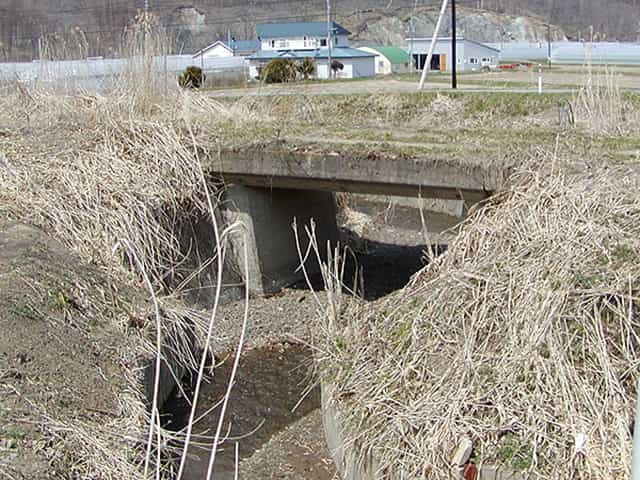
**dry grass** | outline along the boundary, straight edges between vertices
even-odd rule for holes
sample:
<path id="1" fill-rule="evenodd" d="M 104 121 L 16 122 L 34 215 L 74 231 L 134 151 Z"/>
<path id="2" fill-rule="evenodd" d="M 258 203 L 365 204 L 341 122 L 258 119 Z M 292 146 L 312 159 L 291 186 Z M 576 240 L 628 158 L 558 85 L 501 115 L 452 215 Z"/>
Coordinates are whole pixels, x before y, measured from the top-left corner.
<path id="1" fill-rule="evenodd" d="M 22 219 L 45 228 L 87 257 L 103 265 L 119 267 L 132 264 L 125 250 L 118 250 L 124 258 L 114 260 L 114 246 L 118 240 L 126 238 L 140 249 L 138 253 L 145 270 L 150 273 L 157 287 L 162 286 L 164 277 L 182 260 L 175 228 L 179 220 L 207 213 L 200 179 L 200 163 L 193 154 L 197 149 L 203 157 L 216 155 L 218 144 L 217 126 L 239 118 L 235 107 L 224 107 L 188 93 L 175 92 L 168 98 L 157 98 L 155 103 L 124 93 L 107 96 L 57 96 L 32 92 L 27 94 L 0 98 L 2 111 L 13 113 L 11 134 L 1 142 L 7 159 L 0 172 L 0 215 Z"/>
<path id="2" fill-rule="evenodd" d="M 620 76 L 615 70 L 606 70 L 602 73 L 594 74 L 590 69 L 586 75 L 584 85 L 578 92 L 573 101 L 576 107 L 577 123 L 592 133 L 614 135 L 623 135 L 638 131 L 640 123 L 640 117 L 637 112 L 637 108 L 629 100 L 624 97 L 620 87 Z"/>
<path id="3" fill-rule="evenodd" d="M 637 291 L 640 279 L 640 173 L 633 165 L 606 169 L 595 164 L 582 164 L 572 173 L 551 155 L 537 159 L 514 178 L 512 188 L 472 214 L 446 254 L 417 275 L 404 290 L 371 306 L 345 302 L 337 293 L 323 329 L 320 362 L 324 377 L 337 387 L 333 397 L 345 414 L 348 436 L 361 456 L 371 451 L 380 462 L 382 478 L 423 478 L 423 471 L 432 471 L 428 478 L 449 478 L 452 452 L 462 437 L 468 434 L 474 441 L 476 463 L 500 464 L 512 470 L 531 472 L 532 478 L 629 479 L 632 417 L 640 346 Z"/>
<path id="4" fill-rule="evenodd" d="M 158 347 L 149 340 L 158 335 L 158 344 L 174 354 L 185 367 L 197 369 L 203 357 L 194 355 L 193 338 L 202 338 L 214 321 L 186 308 L 172 298 L 178 294 L 167 280 L 186 257 L 179 239 L 180 226 L 191 219 L 212 216 L 216 199 L 209 203 L 203 181 L 201 159 L 216 155 L 223 136 L 256 120 L 258 115 L 243 103 L 226 107 L 190 92 L 174 91 L 165 92 L 154 83 L 136 83 L 136 89 L 128 88 L 139 75 L 133 74 L 109 95 L 66 95 L 20 87 L 0 97 L 1 125 L 0 152 L 0 216 L 39 226 L 106 272 L 113 279 L 123 279 L 125 284 L 138 283 L 145 275 L 149 280 L 149 295 L 158 301 L 161 308 L 155 318 L 160 329 L 151 321 L 143 325 L 142 337 L 135 348 L 123 355 L 123 362 L 130 368 L 142 359 L 149 360 L 157 355 Z M 140 459 L 128 447 L 146 443 L 145 431 L 153 421 L 142 400 L 142 372 L 137 368 L 124 380 L 121 414 L 117 421 L 86 425 L 50 417 L 45 430 L 55 446 L 52 462 L 83 478 L 128 479 L 141 478 Z M 168 443 L 173 435 L 156 428 L 153 437 L 152 476 L 158 479 L 156 456 L 159 444 L 163 450 L 163 462 L 173 455 Z M 123 333 L 128 331 L 130 318 L 109 318 Z M 218 186 L 212 179 L 208 188 L 216 195 Z M 208 252 L 217 264 L 216 252 Z"/>

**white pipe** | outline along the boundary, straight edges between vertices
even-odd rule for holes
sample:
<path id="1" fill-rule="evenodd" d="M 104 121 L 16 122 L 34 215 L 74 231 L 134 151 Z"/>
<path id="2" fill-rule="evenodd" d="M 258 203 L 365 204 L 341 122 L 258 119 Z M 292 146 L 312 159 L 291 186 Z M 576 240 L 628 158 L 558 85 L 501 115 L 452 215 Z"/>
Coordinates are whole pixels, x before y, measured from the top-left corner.
<path id="1" fill-rule="evenodd" d="M 419 86 L 419 90 L 423 89 L 426 79 L 428 70 L 429 70 L 433 53 L 437 39 L 441 23 L 445 13 L 448 4 L 448 0 L 443 0 L 441 9 L 434 31 L 429 51 L 423 68 Z M 414 41 L 412 38 L 412 42 Z"/>
<path id="2" fill-rule="evenodd" d="M 632 475 L 631 480 L 640 480 L 640 379 L 638 379 L 636 387 L 636 395 L 637 397 L 636 402 L 635 417 L 633 441 L 632 454 Z"/>
<path id="3" fill-rule="evenodd" d="M 542 72 L 542 68 L 543 67 L 539 66 L 538 71 L 538 93 L 541 94 L 543 93 L 543 83 Z"/>

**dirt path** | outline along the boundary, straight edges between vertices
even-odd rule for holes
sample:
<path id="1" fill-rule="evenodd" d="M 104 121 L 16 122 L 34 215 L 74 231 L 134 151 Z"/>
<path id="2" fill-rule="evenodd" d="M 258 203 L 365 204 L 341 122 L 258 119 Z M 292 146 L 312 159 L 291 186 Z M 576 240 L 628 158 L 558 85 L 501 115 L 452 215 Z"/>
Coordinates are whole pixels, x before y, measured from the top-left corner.
<path id="1" fill-rule="evenodd" d="M 238 446 L 241 479 L 279 478 L 304 478 L 323 480 L 331 478 L 331 472 L 324 469 L 328 476 L 319 476 L 323 471 L 316 472 L 312 478 L 308 476 L 309 470 L 316 470 L 318 465 L 330 465 L 330 456 L 325 446 L 321 431 L 314 428 L 321 425 L 302 421 L 320 407 L 319 392 L 313 385 L 311 350 L 299 344 L 282 342 L 250 350 L 243 355 L 230 400 L 224 429 L 227 439 L 218 450 L 214 472 L 216 479 L 233 479 L 234 475 L 236 441 Z M 210 442 L 205 439 L 212 437 L 219 419 L 219 408 L 196 425 L 202 435 L 202 448 L 192 448 L 190 452 L 193 456 L 186 471 L 187 478 L 195 480 L 205 478 L 208 465 Z M 208 409 L 223 397 L 227 388 L 233 360 L 229 354 L 215 371 L 215 375 L 202 391 L 200 413 L 205 414 Z M 296 442 L 284 445 L 274 439 L 283 432 L 289 430 L 289 435 L 297 438 Z M 294 476 L 287 477 L 282 467 L 284 462 L 288 463 L 287 471 Z M 262 461 L 249 461 L 256 455 L 262 456 Z M 300 458 L 299 451 L 314 452 Z M 273 454 L 279 452 L 280 459 L 276 460 Z M 264 473 L 257 476 L 256 470 L 260 470 Z"/>
<path id="2" fill-rule="evenodd" d="M 393 79 L 371 79 L 365 80 L 322 82 L 307 84 L 275 85 L 206 91 L 205 94 L 212 98 L 230 97 L 261 96 L 308 95 L 365 95 L 385 93 L 418 93 L 418 82 Z M 484 86 L 473 83 L 466 84 L 462 78 L 458 87 L 460 91 L 475 92 L 497 91 L 515 93 L 533 91 L 529 88 L 489 85 Z M 425 86 L 425 91 L 450 91 L 450 87 L 440 79 L 436 82 L 428 82 Z M 555 88 L 551 90 L 547 90 L 546 93 L 564 93 L 572 90 L 564 88 Z M 483 80 L 474 76 L 472 80 Z"/>
<path id="3" fill-rule="evenodd" d="M 304 417 L 292 424 L 272 438 L 252 456 L 242 463 L 241 470 L 247 479 L 263 479 L 274 478 L 273 472 L 279 472 L 275 478 L 285 480 L 327 480 L 338 479 L 334 463 L 327 450 L 324 437 L 318 433 L 323 431 L 321 411 L 317 409 Z"/>

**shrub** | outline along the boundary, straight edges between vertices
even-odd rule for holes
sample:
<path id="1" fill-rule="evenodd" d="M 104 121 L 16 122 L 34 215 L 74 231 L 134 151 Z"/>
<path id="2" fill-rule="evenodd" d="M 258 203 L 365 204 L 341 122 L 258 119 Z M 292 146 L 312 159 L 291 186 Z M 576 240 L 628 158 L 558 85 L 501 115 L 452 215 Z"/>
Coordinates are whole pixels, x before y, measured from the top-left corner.
<path id="1" fill-rule="evenodd" d="M 179 75 L 178 79 L 178 83 L 181 87 L 186 88 L 200 88 L 204 82 L 206 77 L 201 68 L 196 66 L 189 66 Z"/>
<path id="2" fill-rule="evenodd" d="M 305 57 L 302 63 L 298 65 L 298 70 L 305 80 L 306 80 L 315 73 L 316 67 L 315 69 L 315 64 L 310 57 Z"/>
<path id="3" fill-rule="evenodd" d="M 334 73 L 338 71 L 342 71 L 344 68 L 344 64 L 338 60 L 333 59 L 331 63 L 331 69 Z"/>
<path id="4" fill-rule="evenodd" d="M 262 79 L 267 83 L 284 83 L 296 80 L 298 72 L 297 64 L 292 59 L 273 59 L 265 65 L 261 72 Z"/>

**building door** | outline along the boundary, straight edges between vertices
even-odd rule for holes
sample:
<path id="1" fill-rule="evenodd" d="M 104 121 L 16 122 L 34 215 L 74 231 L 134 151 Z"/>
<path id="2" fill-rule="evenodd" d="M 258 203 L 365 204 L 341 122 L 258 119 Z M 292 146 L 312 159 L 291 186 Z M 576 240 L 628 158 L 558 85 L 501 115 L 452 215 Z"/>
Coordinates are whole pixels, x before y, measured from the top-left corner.
<path id="1" fill-rule="evenodd" d="M 440 54 L 434 54 L 431 59 L 430 70 L 440 70 L 441 68 L 441 64 L 440 60 L 441 56 Z"/>
<path id="2" fill-rule="evenodd" d="M 439 67 L 440 71 L 444 72 L 447 70 L 446 55 L 447 54 L 441 54 L 440 57 L 440 63 Z"/>

